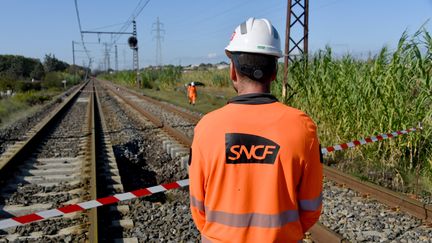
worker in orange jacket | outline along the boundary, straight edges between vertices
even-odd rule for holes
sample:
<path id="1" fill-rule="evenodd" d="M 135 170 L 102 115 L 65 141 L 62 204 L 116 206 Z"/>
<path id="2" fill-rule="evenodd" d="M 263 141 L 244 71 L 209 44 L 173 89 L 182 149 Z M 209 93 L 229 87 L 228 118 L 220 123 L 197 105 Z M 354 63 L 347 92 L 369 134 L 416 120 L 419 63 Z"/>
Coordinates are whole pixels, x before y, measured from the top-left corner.
<path id="1" fill-rule="evenodd" d="M 195 105 L 197 94 L 197 90 L 196 86 L 194 82 L 191 82 L 188 86 L 187 92 L 188 94 L 189 104 Z"/>
<path id="2" fill-rule="evenodd" d="M 258 19 L 250 18 L 235 29 L 229 45 L 224 49 L 230 60 L 230 77 L 238 95 L 230 100 L 227 105 L 204 116 L 196 126 L 191 151 L 189 172 L 190 184 L 190 204 L 192 216 L 204 242 L 300 242 L 306 231 L 318 221 L 322 206 L 322 183 L 323 175 L 316 124 L 303 112 L 280 103 L 270 92 L 270 83 L 275 79 L 277 71 L 277 59 L 282 56 L 279 36 L 276 30 L 267 19 Z"/>

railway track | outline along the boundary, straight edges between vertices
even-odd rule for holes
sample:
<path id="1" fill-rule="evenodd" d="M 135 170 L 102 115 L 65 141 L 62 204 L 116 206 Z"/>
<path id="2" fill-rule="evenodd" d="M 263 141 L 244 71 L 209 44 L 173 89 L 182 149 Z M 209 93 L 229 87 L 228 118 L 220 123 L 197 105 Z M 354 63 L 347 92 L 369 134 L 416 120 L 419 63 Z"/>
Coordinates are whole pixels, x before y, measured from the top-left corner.
<path id="1" fill-rule="evenodd" d="M 31 136 L 24 142 L 16 144 L 3 154 L 1 160 L 1 168 L 2 188 L 0 192 L 0 218 L 24 215 L 35 212 L 57 208 L 48 212 L 47 215 L 60 215 L 74 209 L 66 205 L 107 196 L 116 193 L 124 192 L 109 138 L 106 133 L 106 127 L 97 92 L 92 82 L 84 85 L 31 132 Z M 87 212 L 67 214 L 62 217 L 55 217 L 50 219 L 0 231 L 0 242 L 14 241 L 27 242 L 92 241 L 90 242 L 106 241 L 137 242 L 136 238 L 123 236 L 122 232 L 134 224 L 127 216 L 121 215 L 129 213 L 129 207 L 125 205 L 116 205 L 104 208 L 92 209 Z M 23 222 L 39 216 L 34 214 L 26 218 L 20 218 Z"/>
<path id="2" fill-rule="evenodd" d="M 92 171 L 91 184 L 94 189 L 92 199 L 107 197 L 116 194 L 125 192 L 117 163 L 108 131 L 106 122 L 99 96 L 98 86 L 94 85 L 94 114 L 93 128 L 92 149 Z M 97 236 L 90 240 L 93 242 L 127 242 L 129 243 L 138 242 L 137 237 L 124 237 L 124 231 L 126 231 L 134 226 L 133 220 L 126 215 L 131 211 L 128 204 L 119 204 L 117 205 L 111 205 L 107 207 L 100 207 L 95 210 L 94 214 L 96 214 L 95 221 L 92 225 L 98 226 L 92 230 L 97 231 Z"/>
<path id="3" fill-rule="evenodd" d="M 1 182 L 0 197 L 0 217 L 20 216 L 36 211 L 60 207 L 64 205 L 89 198 L 88 192 L 85 190 L 87 186 L 85 181 L 87 168 L 85 149 L 88 145 L 89 140 L 86 134 L 90 133 L 87 124 L 82 122 L 89 120 L 90 110 L 90 88 L 88 84 L 82 86 L 30 132 L 28 139 L 9 147 L 7 151 L 1 155 L 0 169 Z M 63 217 L 8 229 L 4 232 L 0 232 L 0 240 L 17 241 L 53 241 L 71 238 L 82 240 L 86 239 L 86 230 L 89 219 L 88 215 L 79 213 Z"/>
<path id="4" fill-rule="evenodd" d="M 123 184 L 126 191 L 131 191 L 187 178 L 187 171 L 181 167 L 181 158 L 189 153 L 189 149 L 175 150 L 170 156 L 163 147 L 172 146 L 177 142 L 172 137 L 156 119 L 155 116 L 143 116 L 137 109 L 132 109 L 129 103 L 109 89 L 100 89 L 102 109 L 106 115 L 108 130 L 113 145 L 115 157 L 118 162 L 120 175 L 124 178 Z M 143 198 L 134 199 L 129 202 L 131 206 L 128 214 L 134 221 L 134 227 L 123 233 L 129 237 L 137 237 L 140 242 L 164 241 L 183 242 L 199 240 L 199 234 L 192 222 L 189 212 L 189 199 L 187 190 L 181 189 L 154 194 Z M 146 115 L 149 113 L 141 109 Z"/>
<path id="5" fill-rule="evenodd" d="M 6 151 L 9 146 L 17 146 L 13 144 L 22 143 L 26 141 L 30 135 L 35 126 L 39 123 L 55 110 L 59 105 L 79 88 L 78 86 L 74 86 L 74 87 L 64 93 L 60 94 L 56 96 L 47 104 L 27 112 L 26 111 L 26 116 L 19 119 L 1 129 L 0 134 L 0 155 Z"/>

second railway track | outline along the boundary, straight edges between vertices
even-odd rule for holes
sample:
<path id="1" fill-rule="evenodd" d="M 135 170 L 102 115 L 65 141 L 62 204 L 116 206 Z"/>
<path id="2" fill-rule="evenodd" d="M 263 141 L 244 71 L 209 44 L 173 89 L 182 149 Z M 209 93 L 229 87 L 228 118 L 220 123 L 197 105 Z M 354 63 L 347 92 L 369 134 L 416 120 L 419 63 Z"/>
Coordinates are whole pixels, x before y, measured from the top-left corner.
<path id="1" fill-rule="evenodd" d="M 45 213 L 33 214 L 19 218 L 20 222 L 24 223 L 40 217 L 58 215 L 62 216 L 21 226 L 13 227 L 0 231 L 0 242 L 71 242 L 95 242 L 102 241 L 139 242 L 133 237 L 124 237 L 123 232 L 133 226 L 133 222 L 126 216 L 130 208 L 126 205 L 119 205 L 62 215 L 76 209 L 68 205 L 99 198 L 124 191 L 110 141 L 105 130 L 106 126 L 96 90 L 92 82 L 84 85 L 68 100 L 41 123 L 36 128 L 25 142 L 12 146 L 3 154 L 1 162 L 2 186 L 0 193 L 1 204 L 0 211 L 0 218 L 8 218 L 46 210 Z M 91 204 L 100 203 L 96 201 L 90 201 Z"/>
<path id="2" fill-rule="evenodd" d="M 91 89 L 89 85 L 85 85 L 67 100 L 62 107 L 56 110 L 33 130 L 27 140 L 9 148 L 1 157 L 1 170 L 0 211 L 1 217 L 19 216 L 36 211 L 44 210 L 58 207 L 85 199 L 89 197 L 85 180 L 87 167 L 84 150 L 89 141 L 85 134 L 89 132 L 86 122 L 90 113 L 90 93 Z M 87 231 L 88 215 L 79 213 L 69 215 L 69 217 L 55 218 L 51 220 L 39 222 L 10 229 L 4 232 L 0 231 L 0 240 L 17 241 L 58 241 L 71 238 L 79 240 L 85 240 Z"/>

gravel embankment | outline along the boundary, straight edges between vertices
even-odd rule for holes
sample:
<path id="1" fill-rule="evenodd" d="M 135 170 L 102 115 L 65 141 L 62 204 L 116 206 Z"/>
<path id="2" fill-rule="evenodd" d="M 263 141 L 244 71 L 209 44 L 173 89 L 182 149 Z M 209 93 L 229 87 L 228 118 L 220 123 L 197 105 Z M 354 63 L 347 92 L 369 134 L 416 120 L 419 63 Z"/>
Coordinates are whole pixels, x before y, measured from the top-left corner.
<path id="1" fill-rule="evenodd" d="M 386 206 L 374 200 L 369 199 L 350 189 L 337 186 L 334 182 L 326 181 L 324 185 L 324 205 L 320 220 L 321 223 L 353 242 L 432 242 L 432 228 L 426 226 L 419 220 L 402 212 L 397 212 Z"/>
<path id="2" fill-rule="evenodd" d="M 162 148 L 162 141 L 159 136 L 161 131 L 141 118 L 138 114 L 132 111 L 125 111 L 116 100 L 105 95 L 101 95 L 102 105 L 113 145 L 116 158 L 119 163 L 119 169 L 123 179 L 125 191 L 132 190 L 187 178 L 187 172 L 180 168 L 179 158 L 171 158 Z M 170 191 L 164 194 L 157 194 L 147 197 L 132 200 L 127 203 L 130 207 L 129 218 L 133 219 L 135 227 L 124 232 L 124 237 L 137 237 L 140 242 L 158 242 L 162 241 L 181 242 L 191 241 L 195 242 L 199 239 L 198 232 L 193 224 L 189 210 L 189 199 L 187 190 L 182 189 Z M 163 115 L 177 122 L 181 122 L 178 117 Z M 153 106 L 155 110 L 161 110 Z"/>
<path id="3" fill-rule="evenodd" d="M 168 124 L 168 125 L 177 129 L 184 133 L 189 137 L 192 138 L 193 136 L 193 132 L 194 124 L 186 120 L 182 117 L 176 114 L 168 112 L 164 110 L 159 106 L 147 101 L 140 99 L 141 100 L 136 99 L 135 102 L 141 107 L 145 109 L 145 110 L 158 118 L 164 123 Z M 128 95 L 131 96 L 133 95 Z"/>
<path id="4" fill-rule="evenodd" d="M 29 114 L 29 115 L 16 121 L 9 125 L 0 129 L 0 155 L 7 149 L 7 147 L 18 141 L 24 141 L 27 137 L 28 131 L 41 121 L 59 105 L 63 100 L 66 97 L 75 91 L 77 87 L 74 87 L 45 105 L 36 110 L 33 114 Z"/>

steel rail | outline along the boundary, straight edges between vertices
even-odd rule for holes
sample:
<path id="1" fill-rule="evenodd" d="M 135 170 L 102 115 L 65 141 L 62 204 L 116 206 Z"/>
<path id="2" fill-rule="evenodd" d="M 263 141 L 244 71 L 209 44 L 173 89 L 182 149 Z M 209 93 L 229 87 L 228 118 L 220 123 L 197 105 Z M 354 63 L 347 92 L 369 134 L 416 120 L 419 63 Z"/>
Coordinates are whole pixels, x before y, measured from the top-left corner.
<path id="1" fill-rule="evenodd" d="M 90 169 L 90 194 L 91 200 L 97 199 L 97 186 L 96 175 L 97 177 L 96 168 L 96 131 L 95 118 L 96 114 L 95 109 L 95 92 L 94 83 L 92 83 L 92 89 L 93 93 L 90 96 L 89 102 L 88 131 L 90 134 L 88 143 L 89 147 L 87 152 Z M 94 208 L 89 211 L 89 219 L 90 223 L 89 228 L 89 238 L 90 242 L 98 242 L 98 217 L 97 208 Z"/>
<path id="2" fill-rule="evenodd" d="M 90 82 L 85 82 L 74 92 L 65 99 L 59 106 L 40 122 L 36 125 L 32 135 L 24 142 L 14 152 L 8 156 L 2 156 L 2 160 L 0 162 L 0 178 L 4 178 L 7 176 L 3 176 L 14 168 L 20 165 L 38 145 L 41 139 L 46 135 L 49 130 L 67 111 L 74 103 L 80 94 L 88 91 L 84 90 L 89 83 Z M 93 94 L 89 96 L 86 114 L 87 118 L 87 130 L 85 135 L 87 140 L 87 146 L 84 152 L 85 160 L 87 164 L 94 165 L 96 159 L 93 147 L 95 143 L 94 136 L 94 123 Z M 89 234 L 89 238 L 91 242 L 97 242 L 97 216 L 96 209 L 91 209 L 88 214 L 90 222 L 88 226 Z M 96 199 L 95 188 L 91 184 L 90 189 L 90 194 L 92 199 Z M 94 175 L 89 177 L 91 181 L 95 177 L 95 171 L 91 165 L 90 167 L 90 173 Z M 88 173 L 89 171 L 83 165 L 82 174 Z"/>
<path id="3" fill-rule="evenodd" d="M 306 235 L 306 240 L 310 237 L 313 242 L 318 243 L 341 243 L 350 242 L 340 235 L 336 233 L 327 227 L 318 222 L 312 227 Z"/>
<path id="4" fill-rule="evenodd" d="M 119 163 L 115 157 L 111 140 L 109 135 L 108 128 L 99 94 L 100 87 L 98 85 L 94 85 L 94 97 L 96 117 L 96 127 L 95 132 L 97 135 L 96 143 L 97 165 L 98 173 L 96 181 L 97 183 L 97 198 L 110 196 L 112 194 L 107 194 L 106 189 L 113 190 L 118 193 L 124 193 L 124 187 L 122 183 L 122 175 L 118 167 Z M 103 242 L 107 241 L 120 242 L 138 242 L 136 237 L 126 238 L 121 234 L 113 235 L 109 235 L 110 231 L 119 232 L 117 231 L 125 232 L 131 225 L 127 223 L 133 223 L 129 216 L 125 216 L 130 212 L 128 205 L 122 205 L 127 207 L 120 211 L 117 207 L 105 208 L 97 208 L 98 212 L 98 218 L 99 222 L 98 229 L 98 241 Z M 110 226 L 108 226 L 108 222 L 112 222 Z"/>
<path id="5" fill-rule="evenodd" d="M 192 143 L 191 139 L 186 136 L 185 134 L 174 128 L 173 128 L 167 124 L 165 124 L 159 119 L 138 105 L 134 102 L 128 99 L 123 95 L 112 87 L 110 86 L 106 86 L 109 90 L 110 92 L 114 94 L 120 98 L 127 104 L 142 115 L 144 116 L 157 126 L 165 131 L 179 142 L 184 145 L 188 147 L 189 147 L 193 144 Z"/>
<path id="6" fill-rule="evenodd" d="M 118 88 L 131 94 L 135 95 L 140 99 L 144 100 L 153 104 L 163 107 L 164 109 L 174 113 L 186 119 L 192 123 L 195 124 L 200 120 L 200 117 L 192 114 L 190 114 L 179 109 L 154 99 L 144 95 L 134 90 L 132 90 L 126 89 L 121 86 L 111 83 L 107 81 L 101 81 L 107 86 L 112 86 L 116 88 Z"/>
<path id="7" fill-rule="evenodd" d="M 320 224 L 316 224 L 311 231 L 311 239 L 315 242 L 332 243 L 345 242 L 343 237 L 335 232 Z M 160 120 L 144 110 L 144 109 L 138 106 L 133 102 L 129 100 L 116 91 L 110 86 L 104 86 L 106 87 L 130 106 L 149 119 L 149 120 L 157 125 L 164 124 Z M 187 147 L 190 147 L 192 143 L 192 139 L 186 136 L 181 132 L 173 128 L 168 125 L 163 125 L 161 128 L 168 132 L 172 136 Z M 185 112 L 179 110 L 180 114 Z M 155 101 L 156 103 L 159 101 Z"/>
<path id="8" fill-rule="evenodd" d="M 428 205 L 420 202 L 420 201 L 412 199 L 402 194 L 374 184 L 369 182 L 363 181 L 355 177 L 351 176 L 336 169 L 328 166 L 324 166 L 324 173 L 327 178 L 340 184 L 343 184 L 361 193 L 365 194 L 374 198 L 380 202 L 389 206 L 397 210 L 401 209 L 405 212 L 412 215 L 417 218 L 428 221 L 428 222 L 432 222 L 432 205 Z"/>

